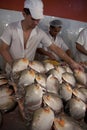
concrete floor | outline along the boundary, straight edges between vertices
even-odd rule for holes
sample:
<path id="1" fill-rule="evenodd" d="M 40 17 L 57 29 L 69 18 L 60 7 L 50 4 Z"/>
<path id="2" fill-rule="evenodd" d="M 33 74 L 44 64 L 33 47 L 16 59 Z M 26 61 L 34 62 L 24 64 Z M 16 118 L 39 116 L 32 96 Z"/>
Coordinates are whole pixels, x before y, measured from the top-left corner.
<path id="1" fill-rule="evenodd" d="M 25 122 L 24 121 L 18 109 L 18 105 L 15 109 L 15 110 L 12 111 L 4 114 L 3 117 L 3 122 L 1 126 L 0 130 L 28 130 L 28 129 Z"/>

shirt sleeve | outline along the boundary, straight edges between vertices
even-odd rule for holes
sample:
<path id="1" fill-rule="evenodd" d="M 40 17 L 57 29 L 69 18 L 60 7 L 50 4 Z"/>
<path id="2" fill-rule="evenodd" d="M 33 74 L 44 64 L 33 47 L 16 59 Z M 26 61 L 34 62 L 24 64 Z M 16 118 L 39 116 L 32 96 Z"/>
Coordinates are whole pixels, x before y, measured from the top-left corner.
<path id="1" fill-rule="evenodd" d="M 10 45 L 12 36 L 12 34 L 10 26 L 8 25 L 5 29 L 3 33 L 0 38 L 2 41 L 9 45 Z"/>
<path id="2" fill-rule="evenodd" d="M 79 33 L 76 43 L 79 43 L 80 45 L 84 45 L 85 41 L 85 30 L 83 30 Z"/>
<path id="3" fill-rule="evenodd" d="M 58 36 L 55 42 L 57 42 L 56 45 L 58 45 L 61 49 L 65 51 L 69 49 L 69 48 L 66 44 L 62 38 L 63 37 Z"/>

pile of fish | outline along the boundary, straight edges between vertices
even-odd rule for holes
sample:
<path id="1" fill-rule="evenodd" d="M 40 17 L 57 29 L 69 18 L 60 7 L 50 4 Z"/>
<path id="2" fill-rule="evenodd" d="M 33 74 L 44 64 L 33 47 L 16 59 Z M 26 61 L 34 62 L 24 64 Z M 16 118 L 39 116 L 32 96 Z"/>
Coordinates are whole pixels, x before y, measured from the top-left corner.
<path id="1" fill-rule="evenodd" d="M 13 64 L 12 71 L 10 75 L 8 80 L 9 80 L 8 84 L 10 84 L 6 87 L 5 88 L 2 84 L 1 86 L 0 95 L 0 99 L 2 97 L 4 101 L 4 98 L 6 98 L 5 100 L 7 103 L 13 105 L 16 101 L 18 103 L 20 111 L 24 119 L 27 120 L 30 130 L 86 130 L 87 128 L 86 126 L 85 127 L 85 128 L 80 124 L 84 123 L 85 126 L 86 124 L 87 116 L 87 73 L 80 70 L 72 70 L 69 65 L 63 62 L 57 63 L 59 64 L 54 64 L 49 61 L 36 61 L 38 60 L 30 61 L 24 57 L 23 59 L 19 59 L 14 62 Z M 3 107 L 0 100 L 0 109 L 6 111 L 10 109 L 9 108 Z M 1 94 L 3 90 L 5 95 L 1 95 Z M 9 85 L 13 87 L 13 89 L 10 89 Z M 11 94 L 13 90 L 14 92 L 16 94 Z M 8 103 L 8 99 L 9 99 L 9 103 Z M 13 104 L 10 103 L 12 101 Z M 6 91 L 7 94 L 5 94 Z"/>
<path id="2" fill-rule="evenodd" d="M 6 113 L 12 110 L 17 106 L 17 103 L 14 99 L 14 95 L 13 97 L 14 93 L 14 89 L 9 85 L 9 81 L 6 75 L 7 74 L 1 73 L 0 76 L 0 127 L 2 124 L 3 118 L 2 118 L 4 113 Z"/>

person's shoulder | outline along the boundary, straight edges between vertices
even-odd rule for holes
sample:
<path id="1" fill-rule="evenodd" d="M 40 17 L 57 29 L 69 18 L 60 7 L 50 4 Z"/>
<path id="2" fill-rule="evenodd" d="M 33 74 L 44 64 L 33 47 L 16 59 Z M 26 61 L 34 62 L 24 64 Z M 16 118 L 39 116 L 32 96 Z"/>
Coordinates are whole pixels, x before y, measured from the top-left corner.
<path id="1" fill-rule="evenodd" d="M 62 36 L 59 34 L 56 36 L 56 39 L 61 40 L 63 40 Z"/>
<path id="2" fill-rule="evenodd" d="M 79 40 L 80 40 L 87 35 L 87 27 L 85 27 L 81 29 L 78 34 L 76 41 L 77 44 Z"/>
<path id="3" fill-rule="evenodd" d="M 47 31 L 46 33 L 44 30 L 37 26 L 36 28 L 38 32 L 44 35 L 47 35 Z"/>
<path id="4" fill-rule="evenodd" d="M 87 27 L 85 28 L 84 29 L 85 33 L 87 34 Z"/>
<path id="5" fill-rule="evenodd" d="M 21 21 L 16 21 L 14 22 L 10 23 L 9 22 L 8 27 L 15 27 L 19 26 L 20 22 Z"/>
<path id="6" fill-rule="evenodd" d="M 87 34 L 87 27 L 83 28 L 80 32 L 81 33 L 85 33 L 86 32 Z"/>

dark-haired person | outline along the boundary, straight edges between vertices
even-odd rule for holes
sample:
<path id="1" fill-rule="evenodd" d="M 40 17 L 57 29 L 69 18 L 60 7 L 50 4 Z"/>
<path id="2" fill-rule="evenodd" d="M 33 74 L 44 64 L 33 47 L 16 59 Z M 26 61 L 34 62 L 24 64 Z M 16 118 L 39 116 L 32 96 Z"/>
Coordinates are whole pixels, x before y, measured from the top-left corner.
<path id="1" fill-rule="evenodd" d="M 54 44 L 59 47 L 63 50 L 65 51 L 68 56 L 72 57 L 72 56 L 71 52 L 69 48 L 65 43 L 61 36 L 60 37 L 60 32 L 62 28 L 62 21 L 57 19 L 55 19 L 49 22 L 49 28 L 47 32 L 46 32 L 49 37 Z M 43 46 L 43 44 L 40 44 L 38 48 L 37 49 L 37 54 L 36 52 L 37 59 L 39 57 L 40 59 L 40 57 L 44 59 L 53 59 L 58 61 L 61 60 L 59 56 L 58 58 L 58 55 L 57 55 L 52 51 L 48 48 Z"/>
<path id="2" fill-rule="evenodd" d="M 72 68 L 76 69 L 83 69 L 82 66 L 77 63 L 72 59 L 62 50 L 53 43 L 52 42 L 44 31 L 43 31 L 37 26 L 39 22 L 43 17 L 43 2 L 40 0 L 25 0 L 24 4 L 24 8 L 23 13 L 24 18 L 23 20 L 12 23 L 9 24 L 4 31 L 0 39 L 1 39 L 2 42 L 0 44 L 0 53 L 3 58 L 4 58 L 5 62 L 8 63 L 9 66 L 11 66 L 11 65 L 15 59 L 24 58 L 24 57 L 27 58 L 32 61 L 32 59 L 33 61 L 35 56 L 36 50 L 41 41 L 44 45 L 44 46 L 48 47 L 61 58 L 69 64 Z M 6 65 L 7 69 L 5 70 L 8 70 L 7 64 Z"/>

